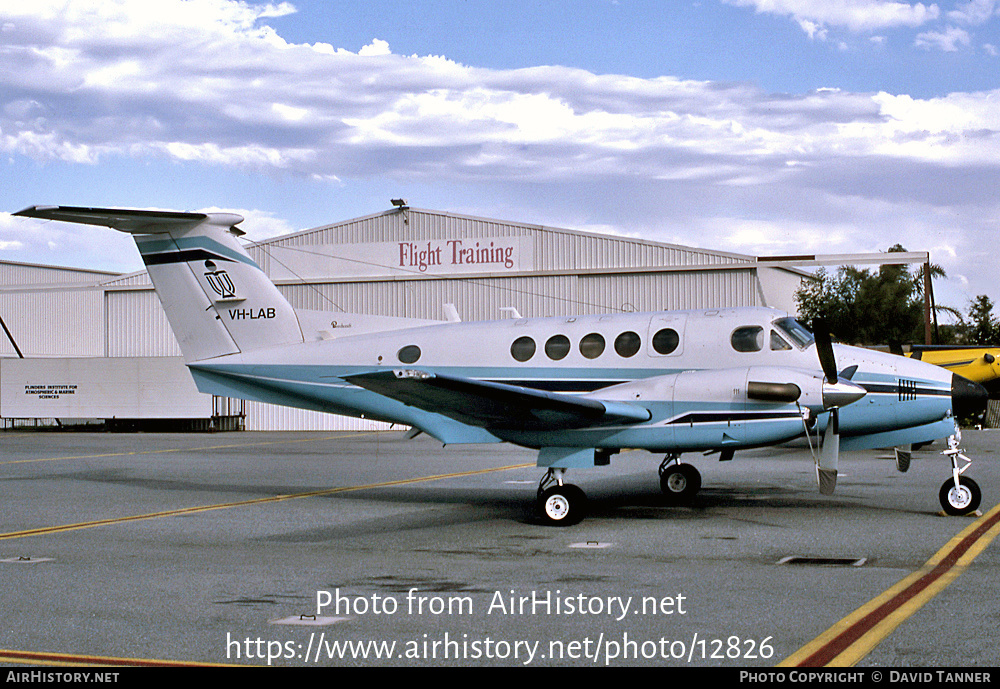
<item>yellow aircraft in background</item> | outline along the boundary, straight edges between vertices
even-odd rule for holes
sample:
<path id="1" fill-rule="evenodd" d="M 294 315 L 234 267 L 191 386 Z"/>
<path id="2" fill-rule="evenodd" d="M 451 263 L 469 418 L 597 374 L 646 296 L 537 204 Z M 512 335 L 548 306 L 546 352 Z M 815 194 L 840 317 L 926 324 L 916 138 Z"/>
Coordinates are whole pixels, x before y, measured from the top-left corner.
<path id="1" fill-rule="evenodd" d="M 987 389 L 991 399 L 1000 399 L 1000 347 L 970 347 L 947 345 L 938 346 L 930 345 L 914 345 L 908 356 L 943 367 L 958 375 L 981 385 Z"/>

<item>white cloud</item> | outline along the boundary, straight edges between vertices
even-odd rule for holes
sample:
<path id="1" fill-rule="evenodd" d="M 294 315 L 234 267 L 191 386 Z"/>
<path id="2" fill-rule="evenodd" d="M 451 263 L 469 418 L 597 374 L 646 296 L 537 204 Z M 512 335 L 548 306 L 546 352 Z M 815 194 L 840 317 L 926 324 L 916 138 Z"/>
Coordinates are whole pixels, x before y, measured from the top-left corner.
<path id="1" fill-rule="evenodd" d="M 388 42 L 380 39 L 375 39 L 369 44 L 364 46 L 360 49 L 358 54 L 362 56 L 370 56 L 387 55 L 391 54 Z"/>
<path id="2" fill-rule="evenodd" d="M 582 175 L 637 175 L 652 179 L 697 179 L 748 185 L 788 174 L 783 161 L 892 153 L 925 159 L 932 143 L 938 158 L 978 160 L 999 153 L 997 139 L 980 136 L 975 147 L 962 144 L 965 130 L 995 131 L 996 124 L 975 106 L 923 142 L 900 144 L 900 133 L 918 134 L 901 116 L 884 117 L 882 100 L 867 95 L 825 91 L 799 96 L 773 96 L 744 85 L 723 85 L 670 78 L 640 79 L 560 67 L 494 70 L 464 66 L 440 56 L 395 56 L 386 42 L 377 38 L 356 53 L 323 45 L 288 44 L 260 21 L 291 10 L 286 4 L 259 6 L 215 0 L 152 3 L 124 0 L 118 3 L 73 4 L 71 13 L 56 12 L 57 2 L 0 11 L 0 23 L 11 26 L 0 49 L 0 91 L 18 95 L 0 106 L 0 151 L 29 157 L 91 164 L 111 156 L 166 158 L 241 169 L 277 169 L 325 179 L 398 172 L 430 179 L 478 177 L 554 179 Z M 760 11 L 793 13 L 808 21 L 860 28 L 919 22 L 936 11 L 936 6 L 860 2 L 836 3 L 777 0 L 756 5 Z M 962 29 L 923 34 L 922 43 L 943 48 L 969 41 Z"/>
<path id="3" fill-rule="evenodd" d="M 914 45 L 921 48 L 928 49 L 938 49 L 947 52 L 954 52 L 958 50 L 960 46 L 969 46 L 971 42 L 971 38 L 968 32 L 963 29 L 949 26 L 943 32 L 933 31 L 918 34 L 915 40 Z"/>
<path id="4" fill-rule="evenodd" d="M 821 28 L 826 26 L 843 27 L 856 32 L 877 30 L 902 26 L 913 27 L 922 25 L 937 18 L 941 12 L 936 4 L 927 5 L 883 0 L 841 0 L 833 3 L 828 0 L 725 0 L 731 4 L 755 8 L 757 12 L 791 17 L 811 36 L 825 37 L 825 32 L 820 34 Z"/>
<path id="5" fill-rule="evenodd" d="M 979 25 L 984 23 L 997 14 L 997 0 L 969 0 L 970 1 L 958 5 L 956 9 L 947 13 L 948 18 L 952 20 L 972 25 Z"/>
<path id="6" fill-rule="evenodd" d="M 641 79 L 556 67 L 496 71 L 465 66 L 444 58 L 394 55 L 385 41 L 376 39 L 356 53 L 323 45 L 288 44 L 259 21 L 292 10 L 285 4 L 259 6 L 215 0 L 152 3 L 124 0 L 118 3 L 71 4 L 72 12 L 57 12 L 58 2 L 0 10 L 0 23 L 8 27 L 0 52 L 0 93 L 15 94 L 6 102 L 0 95 L 0 150 L 33 158 L 92 164 L 110 156 L 167 159 L 243 169 L 275 169 L 325 179 L 398 172 L 430 179 L 475 177 L 557 179 L 581 175 L 636 176 L 652 179 L 697 179 L 743 185 L 789 175 L 785 160 L 820 161 L 875 155 L 976 164 L 1000 157 L 1000 124 L 982 105 L 996 106 L 996 94 L 924 101 L 826 90 L 804 95 L 772 95 L 746 85 L 724 85 L 671 78 Z M 868 27 L 920 22 L 937 8 L 891 2 L 758 1 L 758 11 L 795 14 L 805 21 Z M 966 31 L 951 26 L 945 33 L 922 33 L 918 45 L 949 50 L 969 42 Z M 944 108 L 948 113 L 928 126 L 927 117 Z"/>

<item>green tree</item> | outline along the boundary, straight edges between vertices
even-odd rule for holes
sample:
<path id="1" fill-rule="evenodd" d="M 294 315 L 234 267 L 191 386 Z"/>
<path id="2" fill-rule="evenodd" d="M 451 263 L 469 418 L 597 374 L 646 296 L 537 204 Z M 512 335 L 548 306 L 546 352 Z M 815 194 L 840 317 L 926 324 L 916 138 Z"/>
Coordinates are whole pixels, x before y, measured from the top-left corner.
<path id="1" fill-rule="evenodd" d="M 985 346 L 992 346 L 1000 344 L 1000 322 L 993 315 L 994 304 L 987 295 L 979 295 L 969 303 L 968 321 L 963 322 L 960 327 L 961 333 L 965 344 Z"/>
<path id="2" fill-rule="evenodd" d="M 834 275 L 822 270 L 818 271 L 815 281 L 806 283 L 795 293 L 800 316 L 808 323 L 820 316 L 825 319 L 832 333 L 842 341 L 862 345 L 888 344 L 895 347 L 905 342 L 923 340 L 924 301 L 923 296 L 923 267 L 912 269 L 904 265 L 882 265 L 876 271 L 848 266 L 841 266 Z M 944 272 L 940 267 L 931 265 L 932 276 L 943 276 Z M 904 252 L 903 246 L 895 245 L 888 252 Z"/>

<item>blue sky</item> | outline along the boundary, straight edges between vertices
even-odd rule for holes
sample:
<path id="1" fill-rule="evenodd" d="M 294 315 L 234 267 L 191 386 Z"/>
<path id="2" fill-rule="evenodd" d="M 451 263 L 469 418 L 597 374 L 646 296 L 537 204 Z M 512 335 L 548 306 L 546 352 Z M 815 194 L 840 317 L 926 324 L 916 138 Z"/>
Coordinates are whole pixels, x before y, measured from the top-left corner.
<path id="1" fill-rule="evenodd" d="M 0 259 L 127 271 L 142 267 L 127 238 L 105 230 L 12 218 L 9 214 L 33 203 L 227 211 L 243 214 L 249 238 L 261 238 L 389 209 L 389 198 L 404 196 L 410 205 L 753 254 L 872 252 L 900 243 L 910 250 L 929 251 L 950 277 L 937 283 L 938 302 L 962 308 L 978 293 L 1000 302 L 1000 271 L 992 249 L 1000 222 L 1000 2 L 990 0 L 920 3 L 889 0 L 708 0 L 668 3 L 647 0 L 368 2 L 231 2 L 227 0 L 0 1 L 0 184 Z"/>

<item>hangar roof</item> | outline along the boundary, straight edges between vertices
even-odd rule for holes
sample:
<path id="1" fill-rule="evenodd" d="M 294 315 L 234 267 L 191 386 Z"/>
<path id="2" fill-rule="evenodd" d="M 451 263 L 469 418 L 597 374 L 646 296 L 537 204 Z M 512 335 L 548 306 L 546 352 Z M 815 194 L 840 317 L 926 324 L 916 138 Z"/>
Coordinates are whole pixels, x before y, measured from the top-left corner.
<path id="1" fill-rule="evenodd" d="M 29 287 L 33 289 L 52 285 L 67 286 L 96 285 L 111 278 L 118 277 L 119 273 L 114 272 L 55 266 L 20 262 L 0 261 L 0 290 L 6 291 Z"/>
<path id="2" fill-rule="evenodd" d="M 299 281 L 359 280 L 376 278 L 391 279 L 578 272 L 633 271 L 675 269 L 751 268 L 757 259 L 747 255 L 651 241 L 623 235 L 603 234 L 477 217 L 449 212 L 403 207 L 259 241 L 246 246 L 249 253 L 276 282 Z M 106 281 L 105 287 L 131 287 L 150 284 L 144 271 Z"/>

